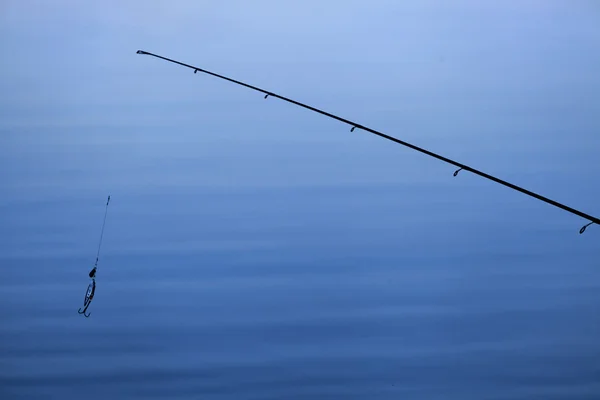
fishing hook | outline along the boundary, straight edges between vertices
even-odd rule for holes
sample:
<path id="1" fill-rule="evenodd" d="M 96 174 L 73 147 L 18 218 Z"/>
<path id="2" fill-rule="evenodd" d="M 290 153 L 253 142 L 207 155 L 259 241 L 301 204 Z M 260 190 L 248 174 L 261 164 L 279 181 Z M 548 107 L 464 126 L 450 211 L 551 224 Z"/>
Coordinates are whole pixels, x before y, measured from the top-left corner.
<path id="1" fill-rule="evenodd" d="M 82 312 L 80 307 L 78 310 L 78 314 L 83 314 L 88 319 L 91 314 L 91 312 L 86 314 L 85 312 L 87 308 L 86 306 Z"/>

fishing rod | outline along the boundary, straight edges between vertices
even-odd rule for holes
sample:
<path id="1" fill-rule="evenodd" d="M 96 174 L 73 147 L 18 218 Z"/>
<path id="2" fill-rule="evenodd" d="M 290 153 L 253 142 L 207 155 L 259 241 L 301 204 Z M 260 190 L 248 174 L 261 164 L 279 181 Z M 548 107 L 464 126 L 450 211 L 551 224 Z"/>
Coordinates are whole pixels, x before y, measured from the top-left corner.
<path id="1" fill-rule="evenodd" d="M 194 74 L 201 72 L 248 88 L 265 94 L 264 99 L 267 99 L 269 96 L 277 98 L 347 124 L 351 126 L 351 132 L 358 128 L 425 154 L 458 167 L 452 176 L 456 176 L 462 170 L 468 171 L 487 179 L 500 184 L 571 213 L 590 221 L 580 229 L 579 233 L 583 234 L 587 227 L 593 224 L 600 224 L 600 219 L 528 190 L 483 172 L 471 167 L 417 146 L 385 134 L 352 121 L 291 99 L 246 83 L 197 67 L 181 62 L 148 52 L 139 49 L 136 54 L 148 55 L 174 63 L 194 70 Z"/>

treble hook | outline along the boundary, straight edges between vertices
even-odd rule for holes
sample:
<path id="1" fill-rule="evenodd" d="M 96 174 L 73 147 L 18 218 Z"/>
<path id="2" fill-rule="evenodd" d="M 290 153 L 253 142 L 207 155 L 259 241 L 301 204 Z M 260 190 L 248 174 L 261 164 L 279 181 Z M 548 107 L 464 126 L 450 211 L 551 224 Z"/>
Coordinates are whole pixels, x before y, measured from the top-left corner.
<path id="1" fill-rule="evenodd" d="M 462 167 L 460 168 L 453 173 L 453 176 L 456 177 L 460 170 L 464 169 Z"/>
<path id="2" fill-rule="evenodd" d="M 85 308 L 83 312 L 82 313 L 81 308 L 79 308 L 78 311 L 79 314 L 83 314 L 87 319 L 91 314 L 91 312 L 87 314 L 85 312 Z"/>
<path id="3" fill-rule="evenodd" d="M 353 132 L 355 130 L 356 126 L 353 126 L 350 131 L 351 132 Z"/>
<path id="4" fill-rule="evenodd" d="M 594 223 L 593 221 L 585 225 L 580 229 L 579 233 L 581 234 L 585 232 L 586 228 Z"/>

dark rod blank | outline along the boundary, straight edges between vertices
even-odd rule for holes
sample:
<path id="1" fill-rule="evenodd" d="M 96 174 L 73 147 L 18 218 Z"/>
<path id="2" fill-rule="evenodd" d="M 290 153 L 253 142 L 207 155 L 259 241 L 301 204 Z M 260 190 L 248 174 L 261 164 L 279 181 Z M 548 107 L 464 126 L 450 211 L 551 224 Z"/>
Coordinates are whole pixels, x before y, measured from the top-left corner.
<path id="1" fill-rule="evenodd" d="M 590 222 L 581 229 L 580 233 L 584 232 L 586 227 L 594 223 L 600 224 L 600 219 L 582 212 L 533 192 L 510 183 L 488 174 L 453 160 L 393 137 L 377 131 L 357 123 L 305 104 L 296 101 L 266 90 L 214 73 L 203 69 L 142 50 L 138 50 L 136 54 L 150 55 L 194 70 L 194 73 L 202 72 L 216 77 L 251 89 L 265 94 L 265 99 L 269 96 L 278 98 L 285 101 L 318 113 L 352 126 L 351 132 L 358 128 L 415 150 L 460 168 L 454 174 L 455 177 L 460 170 L 470 171 L 475 174 L 510 188 L 547 203 L 588 220 Z"/>

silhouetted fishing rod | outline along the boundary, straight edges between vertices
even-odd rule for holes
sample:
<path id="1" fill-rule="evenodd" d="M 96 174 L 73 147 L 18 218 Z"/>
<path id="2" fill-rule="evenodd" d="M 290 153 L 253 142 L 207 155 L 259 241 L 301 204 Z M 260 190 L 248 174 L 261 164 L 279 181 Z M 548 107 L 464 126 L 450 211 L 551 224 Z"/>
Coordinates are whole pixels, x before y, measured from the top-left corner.
<path id="1" fill-rule="evenodd" d="M 254 90 L 265 94 L 264 98 L 270 97 L 275 97 L 334 119 L 347 124 L 351 126 L 351 132 L 358 128 L 395 142 L 453 165 L 459 168 L 454 172 L 454 176 L 457 176 L 458 172 L 462 170 L 469 171 L 473 173 L 547 203 L 590 221 L 579 230 L 580 234 L 584 232 L 588 226 L 594 223 L 600 224 L 600 219 L 587 214 L 545 197 L 495 177 L 453 160 L 393 137 L 354 122 L 313 107 L 282 96 L 277 94 L 230 78 L 187 64 L 138 49 L 137 54 L 141 54 L 153 56 L 170 62 L 184 66 L 194 70 L 194 73 L 202 72 Z"/>

